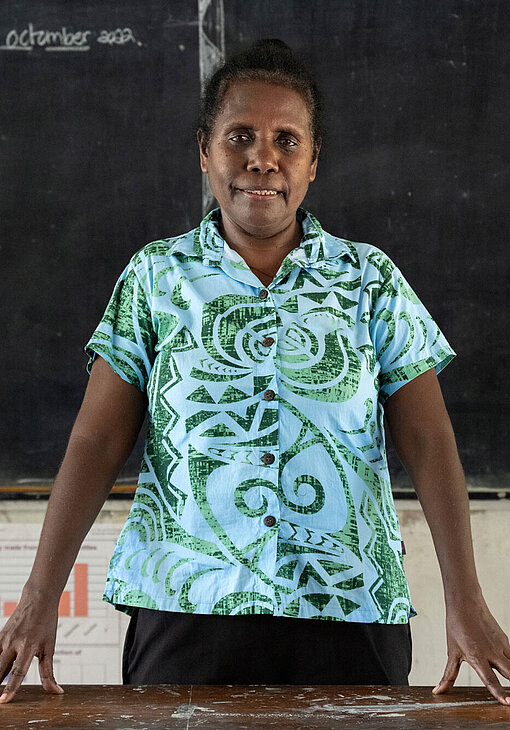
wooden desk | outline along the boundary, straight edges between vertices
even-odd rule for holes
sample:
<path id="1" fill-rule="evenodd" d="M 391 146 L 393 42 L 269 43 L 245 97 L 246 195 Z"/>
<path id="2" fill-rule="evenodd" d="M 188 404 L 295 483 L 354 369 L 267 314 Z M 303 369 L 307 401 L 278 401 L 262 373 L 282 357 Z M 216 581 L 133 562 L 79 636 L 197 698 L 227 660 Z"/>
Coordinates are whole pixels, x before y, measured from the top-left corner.
<path id="1" fill-rule="evenodd" d="M 510 728 L 510 706 L 505 707 L 496 702 L 484 687 L 469 688 L 457 686 L 449 695 L 433 696 L 430 687 L 361 687 L 329 685 L 309 686 L 285 685 L 274 686 L 256 685 L 233 686 L 229 685 L 176 685 L 154 686 L 64 685 L 65 695 L 46 695 L 40 686 L 23 686 L 14 700 L 6 705 L 0 705 L 0 726 L 3 730 L 25 728 L 52 730 L 56 728 L 99 728 L 103 730 L 215 728 L 231 728 L 236 730 L 256 728 L 305 729 L 311 728 L 354 727 L 364 730 L 393 729 L 432 730 L 436 728 L 484 728 L 495 722 L 498 728 Z"/>

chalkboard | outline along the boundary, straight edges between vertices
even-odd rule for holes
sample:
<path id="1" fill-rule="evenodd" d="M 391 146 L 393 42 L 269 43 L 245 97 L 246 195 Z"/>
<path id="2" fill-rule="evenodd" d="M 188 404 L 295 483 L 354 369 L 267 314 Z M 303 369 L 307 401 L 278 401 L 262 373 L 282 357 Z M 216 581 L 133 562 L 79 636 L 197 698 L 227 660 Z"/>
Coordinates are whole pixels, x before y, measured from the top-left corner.
<path id="1" fill-rule="evenodd" d="M 201 82 L 222 56 L 259 37 L 280 37 L 306 58 L 323 88 L 328 112 L 317 177 L 304 203 L 331 233 L 380 246 L 399 265 L 459 355 L 440 377 L 470 488 L 498 491 L 508 486 L 509 390 L 507 385 L 509 274 L 508 219 L 508 124 L 510 100 L 507 57 L 510 46 L 509 3 L 495 0 L 342 0 L 259 0 L 253 4 L 235 0 L 90 2 L 5 0 L 0 6 L 0 61 L 2 68 L 0 199 L 2 255 L 1 319 L 3 326 L 0 438 L 0 483 L 10 485 L 51 481 L 57 469 L 86 385 L 84 345 L 99 320 L 118 275 L 134 251 L 151 240 L 188 231 L 200 221 L 206 203 L 194 132 Z M 122 471 L 123 478 L 137 476 L 140 446 Z M 395 486 L 409 482 L 394 455 L 390 457 Z"/>

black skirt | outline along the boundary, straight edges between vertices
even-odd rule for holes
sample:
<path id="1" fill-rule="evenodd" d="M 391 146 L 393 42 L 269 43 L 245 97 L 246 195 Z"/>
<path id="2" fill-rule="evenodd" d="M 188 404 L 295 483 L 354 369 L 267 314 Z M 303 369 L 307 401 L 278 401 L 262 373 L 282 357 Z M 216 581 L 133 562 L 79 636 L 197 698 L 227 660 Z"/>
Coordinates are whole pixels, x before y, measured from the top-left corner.
<path id="1" fill-rule="evenodd" d="M 139 608 L 134 610 L 126 634 L 123 655 L 123 684 L 284 684 L 407 685 L 412 659 L 412 643 L 409 623 L 395 625 L 281 617 L 265 614 L 240 615 L 236 616 L 181 613 Z"/>

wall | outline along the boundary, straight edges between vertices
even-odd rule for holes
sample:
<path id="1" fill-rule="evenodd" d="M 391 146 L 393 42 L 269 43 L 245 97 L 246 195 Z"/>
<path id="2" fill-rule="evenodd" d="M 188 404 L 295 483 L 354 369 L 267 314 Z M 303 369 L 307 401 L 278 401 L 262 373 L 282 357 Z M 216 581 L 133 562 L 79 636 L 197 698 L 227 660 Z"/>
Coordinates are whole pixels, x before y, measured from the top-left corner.
<path id="1" fill-rule="evenodd" d="M 414 685 L 434 685 L 441 679 L 446 663 L 445 614 L 441 578 L 429 530 L 418 502 L 409 500 L 396 501 L 402 533 L 406 546 L 405 567 L 410 586 L 413 604 L 419 614 L 411 620 L 413 643 L 413 666 L 409 682 Z M 510 520 L 510 500 L 471 500 L 471 519 L 475 557 L 479 578 L 485 598 L 491 611 L 506 633 L 510 635 L 510 564 L 508 558 L 510 551 L 510 534 L 508 528 Z M 456 682 L 460 685 L 482 685 L 475 672 L 463 662 Z"/>
<path id="2" fill-rule="evenodd" d="M 89 563 L 88 616 L 75 617 L 73 574 L 66 589 L 71 595 L 70 616 L 60 617 L 55 659 L 56 680 L 66 683 L 121 683 L 121 649 L 128 618 L 100 600 L 109 557 L 128 510 L 128 501 L 109 500 L 101 512 L 79 555 L 77 563 Z M 411 622 L 413 641 L 413 666 L 409 681 L 413 685 L 435 685 L 441 677 L 446 663 L 446 645 L 444 627 L 444 610 L 440 575 L 429 531 L 418 502 L 413 500 L 395 500 L 406 548 L 405 567 L 411 589 L 413 604 L 418 614 Z M 509 530 L 510 500 L 472 500 L 471 516 L 477 566 L 480 580 L 488 605 L 503 628 L 510 633 L 510 535 Z M 14 602 L 32 562 L 38 534 L 43 520 L 46 502 L 7 501 L 0 504 L 0 627 L 4 621 L 3 609 L 6 602 Z M 463 663 L 457 685 L 480 685 L 481 681 L 470 667 Z M 28 676 L 28 683 L 39 683 L 35 661 Z M 19 550 L 6 549 L 18 544 Z"/>

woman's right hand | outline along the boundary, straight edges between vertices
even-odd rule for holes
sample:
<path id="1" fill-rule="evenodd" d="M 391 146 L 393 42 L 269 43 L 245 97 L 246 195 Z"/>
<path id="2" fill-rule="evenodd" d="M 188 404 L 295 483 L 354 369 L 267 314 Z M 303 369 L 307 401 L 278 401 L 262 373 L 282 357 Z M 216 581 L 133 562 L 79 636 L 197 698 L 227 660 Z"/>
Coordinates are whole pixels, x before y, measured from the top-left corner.
<path id="1" fill-rule="evenodd" d="M 27 673 L 34 656 L 39 658 L 39 670 L 44 690 L 55 693 L 63 693 L 53 676 L 53 658 L 58 617 L 58 598 L 65 586 L 83 540 L 104 503 L 119 472 L 135 443 L 146 413 L 147 401 L 146 394 L 117 375 L 103 358 L 98 357 L 93 364 L 84 399 L 73 428 L 66 452 L 51 492 L 33 567 L 18 605 L 0 633 L 0 683 L 10 671 L 9 679 L 0 700 L 4 704 L 12 699 Z"/>
<path id="2" fill-rule="evenodd" d="M 0 632 L 0 683 L 10 673 L 8 681 L 0 698 L 0 703 L 6 703 L 12 700 L 28 671 L 35 655 L 39 660 L 39 673 L 44 690 L 51 693 L 61 694 L 65 691 L 56 682 L 53 671 L 53 658 L 56 636 L 58 616 L 58 603 L 39 593 L 33 592 L 26 586 L 15 610 Z"/>

